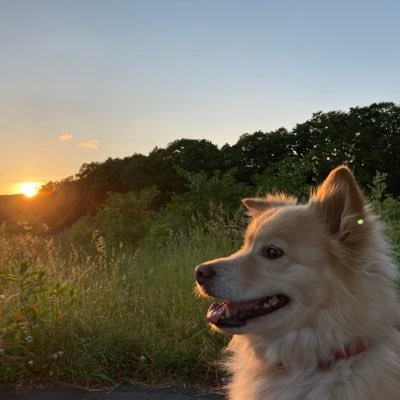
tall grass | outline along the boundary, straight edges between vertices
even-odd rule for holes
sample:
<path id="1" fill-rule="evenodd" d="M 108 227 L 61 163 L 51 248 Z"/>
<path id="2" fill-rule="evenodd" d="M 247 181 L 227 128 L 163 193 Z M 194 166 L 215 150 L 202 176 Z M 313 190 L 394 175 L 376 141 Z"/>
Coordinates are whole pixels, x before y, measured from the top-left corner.
<path id="1" fill-rule="evenodd" d="M 9 237 L 4 230 L 0 232 L 0 382 L 4 385 L 19 385 L 42 380 L 54 379 L 87 385 L 110 383 L 117 381 L 132 380 L 140 381 L 181 380 L 206 384 L 216 379 L 218 375 L 216 361 L 227 338 L 209 331 L 203 318 L 210 303 L 194 297 L 194 266 L 207 259 L 228 255 L 240 245 L 242 225 L 237 219 L 227 224 L 218 211 L 211 219 L 212 223 L 194 222 L 187 232 L 175 234 L 161 242 L 148 242 L 134 253 L 123 248 L 107 252 L 103 237 L 95 237 L 96 252 L 90 255 L 74 247 L 67 247 L 53 240 L 35 237 L 28 233 Z"/>
<path id="2" fill-rule="evenodd" d="M 208 384 L 218 378 L 218 358 L 228 338 L 212 333 L 203 319 L 210 302 L 195 297 L 193 293 L 194 283 L 193 268 L 202 261 L 230 254 L 240 246 L 244 223 L 242 215 L 227 223 L 221 210 L 213 209 L 207 221 L 197 219 L 183 232 L 172 234 L 168 238 L 148 240 L 136 252 L 123 247 L 111 250 L 103 237 L 94 234 L 92 252 L 63 242 L 64 238 L 45 238 L 32 235 L 27 225 L 25 234 L 9 235 L 4 227 L 0 231 L 0 385 L 22 385 L 33 382 L 53 380 L 85 385 L 108 384 L 124 381 L 160 381 L 169 380 Z M 396 255 L 400 256 L 400 201 L 391 197 L 381 198 L 383 193 L 377 192 L 371 200 L 373 205 L 387 222 Z"/>

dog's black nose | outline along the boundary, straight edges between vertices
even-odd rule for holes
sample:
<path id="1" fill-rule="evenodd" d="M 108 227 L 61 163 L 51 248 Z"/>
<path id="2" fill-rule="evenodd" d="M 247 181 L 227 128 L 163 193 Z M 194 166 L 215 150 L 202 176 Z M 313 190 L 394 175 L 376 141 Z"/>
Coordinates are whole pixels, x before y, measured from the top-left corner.
<path id="1" fill-rule="evenodd" d="M 213 277 L 215 275 L 215 271 L 212 264 L 202 264 L 198 266 L 197 266 L 195 270 L 196 280 L 200 285 L 202 285 L 206 283 L 206 281 Z"/>

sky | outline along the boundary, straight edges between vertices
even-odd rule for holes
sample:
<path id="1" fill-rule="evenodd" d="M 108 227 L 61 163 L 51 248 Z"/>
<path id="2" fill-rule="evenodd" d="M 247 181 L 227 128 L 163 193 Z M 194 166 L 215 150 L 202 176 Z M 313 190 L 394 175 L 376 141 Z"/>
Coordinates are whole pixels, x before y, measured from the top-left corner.
<path id="1" fill-rule="evenodd" d="M 400 103 L 400 23 L 400 1 L 252 0 L 248 1 L 224 0 L 114 0 L 0 0 L 0 194 L 17 193 L 17 183 L 30 181 L 44 183 L 74 175 L 83 163 L 102 161 L 109 157 L 123 157 L 138 153 L 146 154 L 156 146 L 162 147 L 179 138 L 207 139 L 220 146 L 235 143 L 242 133 L 274 130 L 282 126 L 290 129 L 311 117 L 316 111 L 344 110 L 381 101 Z"/>

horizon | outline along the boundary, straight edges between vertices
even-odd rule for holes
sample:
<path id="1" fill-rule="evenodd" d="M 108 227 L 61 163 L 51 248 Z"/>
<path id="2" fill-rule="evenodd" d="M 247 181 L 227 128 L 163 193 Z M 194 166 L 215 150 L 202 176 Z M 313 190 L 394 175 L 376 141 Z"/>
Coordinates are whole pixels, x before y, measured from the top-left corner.
<path id="1" fill-rule="evenodd" d="M 66 176 L 59 177 L 58 179 L 51 179 L 47 181 L 43 180 L 17 182 L 10 186 L 13 188 L 13 192 L 9 193 L 0 193 L 0 196 L 23 196 L 28 198 L 35 197 L 39 192 L 42 186 L 50 182 L 54 182 L 73 177 L 78 174 L 80 167 L 76 171 Z M 221 145 L 218 144 L 209 139 L 199 138 L 176 138 L 175 140 L 185 139 L 194 140 L 208 140 L 220 149 L 226 144 L 231 145 L 235 145 L 243 134 L 241 134 L 236 138 L 234 142 L 229 143 L 225 143 Z M 84 162 L 81 164 L 87 163 L 89 164 L 93 162 L 101 164 L 110 158 L 115 159 L 121 159 L 128 158 L 138 153 L 137 152 L 118 157 L 107 157 L 102 160 Z M 301 124 L 307 121 L 301 121 L 297 123 L 290 129 L 286 127 L 279 127 L 286 129 L 289 134 L 298 124 Z M 160 146 L 155 146 L 147 152 L 139 153 L 148 156 L 151 151 L 157 148 L 164 148 Z M 334 112 L 339 111 L 347 112 L 354 107 L 366 107 L 364 106 L 355 105 L 347 110 L 329 110 Z M 262 131 L 258 130 L 256 131 L 243 133 L 246 134 L 252 134 Z M 374 103 L 365 106 L 367 107 L 378 103 Z M 273 131 L 264 131 L 265 134 Z M 166 147 L 173 142 L 169 142 L 165 147 Z M 388 102 L 379 102 L 383 104 Z M 319 112 L 320 111 L 316 111 L 311 114 Z"/>
<path id="2" fill-rule="evenodd" d="M 69 4 L 59 1 L 39 0 L 35 2 L 2 0 L 0 4 L 2 61 L 0 68 L 3 86 L 1 105 L 0 132 L 2 143 L 0 194 L 13 194 L 22 183 L 46 183 L 76 174 L 83 163 L 101 162 L 109 158 L 122 158 L 137 153 L 147 154 L 155 147 L 163 147 L 180 138 L 207 139 L 220 147 L 225 143 L 234 144 L 243 133 L 266 132 L 283 127 L 290 130 L 298 123 L 308 120 L 314 112 L 342 110 L 384 101 L 400 103 L 400 78 L 397 71 L 400 55 L 395 51 L 400 30 L 397 20 L 400 4 L 391 0 L 380 3 L 355 1 L 325 4 L 315 1 L 274 4 L 261 1 L 245 4 L 238 1 L 204 2 L 200 5 L 181 1 L 143 1 L 111 3 L 91 0 Z"/>

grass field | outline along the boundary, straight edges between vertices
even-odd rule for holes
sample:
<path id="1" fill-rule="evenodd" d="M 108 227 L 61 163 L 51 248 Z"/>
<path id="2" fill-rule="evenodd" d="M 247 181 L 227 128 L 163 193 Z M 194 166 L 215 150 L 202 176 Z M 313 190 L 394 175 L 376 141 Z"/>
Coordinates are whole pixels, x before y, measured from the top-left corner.
<path id="1" fill-rule="evenodd" d="M 89 253 L 56 239 L 31 236 L 28 226 L 26 234 L 8 236 L 5 229 L 0 229 L 0 383 L 4 386 L 17 386 L 46 381 L 60 381 L 83 385 L 110 385 L 116 382 L 133 381 L 159 382 L 168 380 L 208 385 L 219 378 L 220 371 L 217 364 L 228 338 L 211 332 L 203 319 L 210 302 L 194 297 L 194 268 L 199 262 L 229 254 L 240 246 L 243 227 L 243 216 L 227 224 L 218 212 L 208 223 L 194 221 L 190 229 L 183 233 L 173 235 L 167 240 L 146 242 L 136 253 L 123 247 L 110 250 L 102 237 L 95 234 L 93 249 Z M 391 199 L 375 205 L 387 220 L 396 256 L 400 255 L 400 201 Z"/>
<path id="2" fill-rule="evenodd" d="M 195 222 L 187 234 L 178 234 L 160 243 L 148 243 L 135 253 L 121 249 L 107 252 L 103 237 L 95 238 L 95 251 L 90 255 L 73 247 L 69 248 L 51 239 L 37 238 L 28 233 L 10 237 L 0 231 L 0 264 L 1 268 L 0 311 L 0 382 L 4 385 L 19 385 L 46 380 L 60 380 L 84 385 L 107 384 L 123 380 L 152 381 L 174 380 L 207 384 L 218 378 L 217 361 L 227 338 L 209 331 L 203 317 L 210 303 L 193 296 L 194 266 L 207 259 L 227 255 L 239 246 L 242 231 L 235 222 L 228 224 L 219 218 L 205 228 Z"/>

